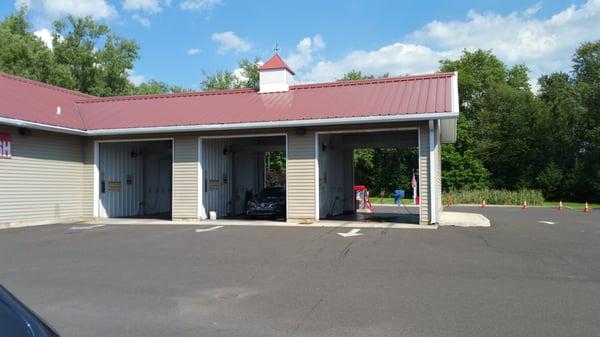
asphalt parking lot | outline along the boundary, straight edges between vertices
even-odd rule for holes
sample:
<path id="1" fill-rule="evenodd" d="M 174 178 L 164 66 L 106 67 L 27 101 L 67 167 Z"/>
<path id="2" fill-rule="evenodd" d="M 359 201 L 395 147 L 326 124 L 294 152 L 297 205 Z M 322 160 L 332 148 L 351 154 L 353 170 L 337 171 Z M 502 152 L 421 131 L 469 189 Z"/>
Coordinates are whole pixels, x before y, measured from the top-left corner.
<path id="1" fill-rule="evenodd" d="M 0 230 L 0 282 L 48 321 L 65 337 L 186 336 L 570 336 L 600 336 L 600 209 L 586 215 L 578 210 L 495 208 L 480 209 L 460 207 L 460 211 L 483 212 L 492 222 L 491 228 L 440 228 L 436 230 L 400 229 L 360 229 L 361 236 L 341 237 L 337 232 L 349 232 L 347 228 L 252 227 L 229 226 L 197 233 L 194 226 L 107 226 L 88 229 L 72 229 L 72 224 Z"/>

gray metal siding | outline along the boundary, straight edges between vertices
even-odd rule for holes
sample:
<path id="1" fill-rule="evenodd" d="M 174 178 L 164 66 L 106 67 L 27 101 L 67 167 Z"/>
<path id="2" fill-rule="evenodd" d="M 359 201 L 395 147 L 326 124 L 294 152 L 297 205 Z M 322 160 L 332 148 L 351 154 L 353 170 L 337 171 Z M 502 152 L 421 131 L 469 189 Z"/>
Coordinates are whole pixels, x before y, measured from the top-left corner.
<path id="1" fill-rule="evenodd" d="M 419 158 L 419 193 L 421 202 L 420 207 L 420 224 L 429 224 L 430 215 L 429 213 L 430 209 L 429 207 L 430 203 L 429 196 L 429 168 L 430 170 L 429 161 L 429 129 L 427 124 L 420 127 L 419 135 L 420 137 Z"/>
<path id="2" fill-rule="evenodd" d="M 0 159 L 0 223 L 24 221 L 54 221 L 62 219 L 75 219 L 83 216 L 83 185 L 84 181 L 83 158 L 83 138 L 76 136 L 71 136 L 33 130 L 31 136 L 21 136 L 16 128 L 0 126 L 0 132 L 12 134 L 12 159 Z"/>
<path id="3" fill-rule="evenodd" d="M 105 188 L 103 193 L 100 193 L 100 217 L 125 217 L 141 215 L 142 211 L 143 191 L 143 156 L 131 156 L 132 152 L 140 153 L 142 142 L 112 142 L 99 144 L 99 166 L 100 180 L 105 182 Z M 117 190 L 113 190 L 108 186 L 112 183 L 118 183 L 121 187 Z M 131 178 L 131 183 L 126 182 L 129 175 Z"/>
<path id="4" fill-rule="evenodd" d="M 301 221 L 303 220 L 314 221 L 316 216 L 316 186 L 315 182 L 316 172 L 315 143 L 315 136 L 314 132 L 307 132 L 303 135 L 299 135 L 295 133 L 291 132 L 288 137 L 287 184 L 288 202 L 287 206 L 288 210 L 288 221 Z"/>
<path id="5" fill-rule="evenodd" d="M 202 193 L 203 203 L 206 213 L 212 211 L 216 211 L 218 217 L 229 215 L 232 210 L 232 190 L 231 186 L 232 182 L 232 153 L 228 150 L 225 155 L 225 149 L 231 147 L 231 140 L 227 139 L 202 139 L 202 156 L 201 160 L 202 174 Z M 211 188 L 209 181 L 218 181 L 218 189 Z"/>
<path id="6" fill-rule="evenodd" d="M 194 136 L 180 136 L 174 139 L 173 185 L 173 213 L 172 215 L 173 219 L 198 219 L 198 137 Z"/>

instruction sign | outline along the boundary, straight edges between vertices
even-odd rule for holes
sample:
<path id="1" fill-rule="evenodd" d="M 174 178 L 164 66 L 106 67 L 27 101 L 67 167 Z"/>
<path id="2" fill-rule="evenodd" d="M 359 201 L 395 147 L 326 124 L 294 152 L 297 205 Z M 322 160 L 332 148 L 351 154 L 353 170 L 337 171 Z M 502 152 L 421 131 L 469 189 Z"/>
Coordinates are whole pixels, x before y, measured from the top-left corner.
<path id="1" fill-rule="evenodd" d="M 108 184 L 108 191 L 115 192 L 119 192 L 121 189 L 121 181 L 109 181 Z"/>
<path id="2" fill-rule="evenodd" d="M 209 190 L 218 190 L 220 187 L 220 180 L 216 179 L 212 179 L 208 181 L 208 186 Z"/>
<path id="3" fill-rule="evenodd" d="M 4 133 L 0 133 L 0 159 L 11 159 L 12 155 L 12 136 L 9 134 Z"/>

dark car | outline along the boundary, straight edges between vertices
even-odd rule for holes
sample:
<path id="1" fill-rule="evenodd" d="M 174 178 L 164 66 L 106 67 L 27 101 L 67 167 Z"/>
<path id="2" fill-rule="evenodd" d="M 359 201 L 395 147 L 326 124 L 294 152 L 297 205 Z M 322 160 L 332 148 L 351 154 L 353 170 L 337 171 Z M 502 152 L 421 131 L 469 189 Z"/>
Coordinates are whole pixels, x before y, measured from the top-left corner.
<path id="1" fill-rule="evenodd" d="M 246 212 L 248 216 L 257 217 L 267 217 L 272 218 L 285 217 L 286 213 L 286 195 L 284 187 L 268 187 L 263 190 L 258 196 L 252 199 L 247 202 Z"/>
<path id="2" fill-rule="evenodd" d="M 58 333 L 47 323 L 22 303 L 4 287 L 0 284 L 0 336 L 21 337 L 60 337 Z"/>

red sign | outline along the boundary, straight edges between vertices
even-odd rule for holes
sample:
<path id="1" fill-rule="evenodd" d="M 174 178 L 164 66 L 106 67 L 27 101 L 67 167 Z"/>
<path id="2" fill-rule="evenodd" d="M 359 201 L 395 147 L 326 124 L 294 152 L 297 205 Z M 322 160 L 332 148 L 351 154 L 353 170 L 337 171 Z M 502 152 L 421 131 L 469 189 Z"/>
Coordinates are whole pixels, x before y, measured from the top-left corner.
<path id="1" fill-rule="evenodd" d="M 10 134 L 6 134 L 0 133 L 0 159 L 10 159 L 12 156 L 11 148 L 12 144 L 12 138 Z"/>

